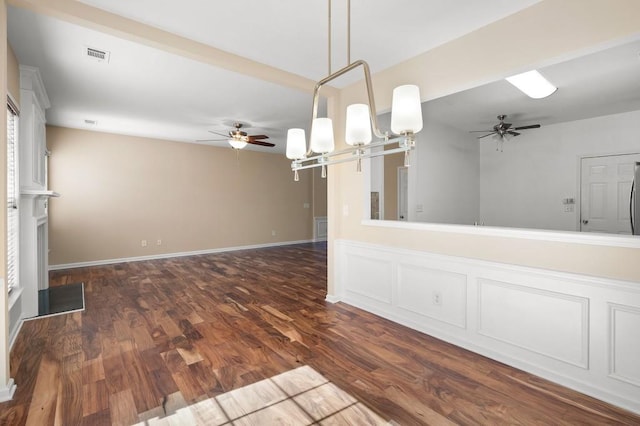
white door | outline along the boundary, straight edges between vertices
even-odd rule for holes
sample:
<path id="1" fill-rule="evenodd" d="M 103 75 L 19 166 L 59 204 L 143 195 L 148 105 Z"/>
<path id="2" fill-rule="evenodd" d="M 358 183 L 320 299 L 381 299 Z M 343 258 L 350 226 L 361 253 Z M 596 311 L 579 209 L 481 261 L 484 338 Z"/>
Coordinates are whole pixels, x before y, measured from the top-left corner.
<path id="1" fill-rule="evenodd" d="M 398 220 L 403 221 L 408 221 L 408 171 L 407 167 L 398 167 Z"/>
<path id="2" fill-rule="evenodd" d="M 631 234 L 630 219 L 630 194 L 634 173 L 635 162 L 640 160 L 640 154 L 628 154 L 583 158 L 581 162 L 581 195 L 580 228 L 581 232 L 599 232 L 619 234 Z"/>

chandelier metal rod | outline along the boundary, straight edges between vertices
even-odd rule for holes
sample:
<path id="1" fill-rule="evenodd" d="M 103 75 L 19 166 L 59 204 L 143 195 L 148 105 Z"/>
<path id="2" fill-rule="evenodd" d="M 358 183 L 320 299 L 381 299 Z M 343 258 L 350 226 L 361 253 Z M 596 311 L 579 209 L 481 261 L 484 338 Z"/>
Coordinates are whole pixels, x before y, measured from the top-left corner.
<path id="1" fill-rule="evenodd" d="M 373 133 L 380 138 L 386 138 L 388 133 L 383 133 L 378 126 L 374 95 L 371 80 L 370 69 L 367 63 L 363 60 L 357 60 L 319 81 L 316 85 L 314 89 L 312 116 L 312 123 L 317 118 L 320 92 L 322 86 L 331 81 L 360 66 L 364 67 L 363 68 L 368 99 L 368 105 Z M 312 152 L 310 148 L 306 155 L 311 156 Z"/>
<path id="2" fill-rule="evenodd" d="M 330 76 L 332 69 L 332 63 L 331 65 L 332 60 L 331 55 L 332 57 L 332 0 L 328 0 L 328 56 L 328 72 Z"/>
<path id="3" fill-rule="evenodd" d="M 347 0 L 347 64 L 351 64 L 351 55 L 350 51 L 351 47 L 351 1 Z"/>
<path id="4" fill-rule="evenodd" d="M 406 152 L 411 151 L 412 147 L 408 145 L 392 149 L 376 152 L 372 152 L 365 154 L 357 155 L 354 153 L 355 158 L 350 157 L 346 158 L 336 159 L 330 159 L 323 162 L 316 162 L 311 164 L 303 165 L 301 163 L 309 161 L 310 159 L 301 160 L 299 165 L 292 165 L 292 170 L 303 170 L 318 167 L 337 164 L 344 163 L 352 161 L 357 158 L 364 159 L 372 158 L 400 152 Z M 344 152 L 341 154 L 345 154 L 352 151 Z"/>

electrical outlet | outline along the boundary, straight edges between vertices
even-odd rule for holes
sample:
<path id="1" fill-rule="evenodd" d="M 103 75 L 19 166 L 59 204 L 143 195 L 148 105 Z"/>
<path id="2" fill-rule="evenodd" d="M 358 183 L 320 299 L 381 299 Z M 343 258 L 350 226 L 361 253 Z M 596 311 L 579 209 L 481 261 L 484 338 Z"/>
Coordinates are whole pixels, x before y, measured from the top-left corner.
<path id="1" fill-rule="evenodd" d="M 432 294 L 432 298 L 433 304 L 437 306 L 441 306 L 442 304 L 442 296 L 441 292 L 437 291 L 434 291 Z"/>
<path id="2" fill-rule="evenodd" d="M 141 247 L 147 247 L 148 243 L 147 244 L 147 240 L 143 240 L 145 239 L 141 240 Z"/>
<path id="3" fill-rule="evenodd" d="M 161 239 L 157 239 L 156 244 L 157 245 L 159 246 L 162 245 L 162 241 Z"/>
<path id="4" fill-rule="evenodd" d="M 276 230 L 272 230 L 271 234 L 272 236 L 276 236 Z"/>

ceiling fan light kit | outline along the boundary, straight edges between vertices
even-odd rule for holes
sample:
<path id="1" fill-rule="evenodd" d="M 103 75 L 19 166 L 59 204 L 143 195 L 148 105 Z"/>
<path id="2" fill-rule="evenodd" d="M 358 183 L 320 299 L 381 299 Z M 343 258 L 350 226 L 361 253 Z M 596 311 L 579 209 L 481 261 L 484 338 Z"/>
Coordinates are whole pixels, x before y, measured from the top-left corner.
<path id="1" fill-rule="evenodd" d="M 423 125 L 420 94 L 418 86 L 412 85 L 400 86 L 393 90 L 391 121 L 392 138 L 389 132 L 382 132 L 378 127 L 374 96 L 371 80 L 369 65 L 363 60 L 350 62 L 350 1 L 347 0 L 347 66 L 333 73 L 330 66 L 331 50 L 331 37 L 329 36 L 329 75 L 317 83 L 314 90 L 312 113 L 310 143 L 307 152 L 304 129 L 292 129 L 288 130 L 286 156 L 292 160 L 291 167 L 294 172 L 294 180 L 299 181 L 298 171 L 309 168 L 322 167 L 322 177 L 326 177 L 326 166 L 351 161 L 357 161 L 357 171 L 360 172 L 362 159 L 393 154 L 399 152 L 405 152 L 404 165 L 409 166 L 409 151 L 415 147 L 415 134 L 421 130 Z M 330 118 L 318 117 L 318 105 L 321 86 L 359 67 L 363 68 L 368 99 L 368 104 L 355 104 L 347 106 L 345 140 L 350 147 L 346 149 L 335 151 L 333 126 Z M 331 32 L 331 0 L 328 0 L 329 10 L 329 35 Z M 377 148 L 386 146 L 398 142 L 398 147 L 386 150 Z M 378 140 L 372 143 L 372 129 Z"/>
<path id="2" fill-rule="evenodd" d="M 266 135 L 249 135 L 245 132 L 240 130 L 245 124 L 236 121 L 234 124 L 235 130 L 229 131 L 227 135 L 210 130 L 209 132 L 225 138 L 221 139 L 208 139 L 198 140 L 198 142 L 227 141 L 232 148 L 236 150 L 240 150 L 244 148 L 249 144 L 258 145 L 268 147 L 274 147 L 275 144 L 261 140 L 270 138 Z"/>
<path id="3" fill-rule="evenodd" d="M 232 139 L 228 139 L 228 142 L 232 148 L 239 150 L 242 149 L 247 146 L 248 142 L 247 142 L 240 140 Z"/>
<path id="4" fill-rule="evenodd" d="M 503 114 L 497 116 L 499 123 L 493 126 L 492 130 L 482 130 L 470 131 L 470 133 L 487 133 L 477 138 L 480 139 L 490 136 L 496 141 L 496 151 L 503 152 L 503 145 L 504 141 L 520 135 L 518 131 L 531 129 L 540 128 L 541 124 L 536 124 L 523 126 L 513 127 L 511 123 L 505 123 L 504 121 L 507 116 Z"/>
<path id="5" fill-rule="evenodd" d="M 555 92 L 558 89 L 536 70 L 533 70 L 505 78 L 506 80 L 528 96 L 534 99 L 541 99 L 549 96 Z"/>

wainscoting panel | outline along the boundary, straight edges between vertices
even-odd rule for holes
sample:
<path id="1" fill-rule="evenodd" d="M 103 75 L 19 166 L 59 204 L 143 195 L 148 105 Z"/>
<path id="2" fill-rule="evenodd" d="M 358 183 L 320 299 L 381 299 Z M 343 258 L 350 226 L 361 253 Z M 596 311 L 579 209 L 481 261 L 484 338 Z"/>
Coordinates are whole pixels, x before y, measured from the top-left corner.
<path id="1" fill-rule="evenodd" d="M 611 330 L 610 339 L 610 376 L 615 379 L 624 381 L 634 385 L 640 387 L 640 308 L 614 304 L 609 304 L 610 312 Z M 636 339 L 629 339 L 627 337 L 635 334 Z"/>
<path id="2" fill-rule="evenodd" d="M 588 299 L 550 291 L 542 290 L 485 279 L 479 279 L 478 309 L 479 315 L 479 333 L 506 343 L 584 368 L 588 368 Z"/>
<path id="3" fill-rule="evenodd" d="M 331 302 L 342 301 L 417 330 L 640 414 L 640 283 L 619 281 L 463 258 L 344 240 L 337 240 L 334 246 L 334 291 L 326 297 Z"/>
<path id="4" fill-rule="evenodd" d="M 390 261 L 381 259 L 373 259 L 354 254 L 351 254 L 346 258 L 349 265 L 348 280 L 354 284 L 349 287 L 348 291 L 357 295 L 363 297 L 387 304 L 391 304 L 392 291 L 389 285 L 389 278 L 392 274 L 392 265 Z"/>
<path id="5" fill-rule="evenodd" d="M 419 316 L 424 316 L 462 328 L 466 328 L 466 297 L 467 275 L 403 263 L 400 263 L 398 268 L 397 307 Z"/>

